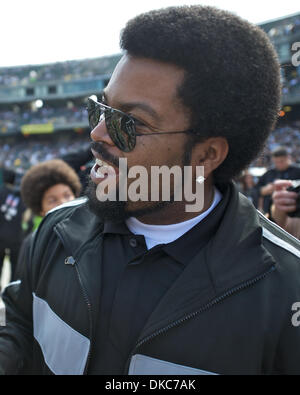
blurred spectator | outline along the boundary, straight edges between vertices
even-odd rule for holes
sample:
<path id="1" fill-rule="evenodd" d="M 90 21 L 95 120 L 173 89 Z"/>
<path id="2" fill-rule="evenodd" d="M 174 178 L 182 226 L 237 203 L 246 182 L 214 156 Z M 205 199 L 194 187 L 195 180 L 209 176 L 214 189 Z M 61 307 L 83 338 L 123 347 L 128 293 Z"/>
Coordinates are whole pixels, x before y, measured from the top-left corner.
<path id="1" fill-rule="evenodd" d="M 250 174 L 248 170 L 245 170 L 242 175 L 238 181 L 240 192 L 246 196 L 253 204 L 256 207 L 258 207 L 258 202 L 259 194 L 255 184 L 254 177 Z"/>
<path id="2" fill-rule="evenodd" d="M 19 189 L 15 187 L 15 173 L 10 170 L 3 170 L 3 184 L 0 188 L 0 276 L 2 271 L 4 259 L 9 250 L 9 254 L 11 269 L 11 280 L 14 280 L 15 269 L 17 264 L 17 260 L 22 241 L 22 230 L 21 226 L 22 216 L 25 208 L 21 200 Z"/>
<path id="3" fill-rule="evenodd" d="M 22 180 L 21 187 L 21 195 L 26 207 L 30 209 L 34 215 L 43 217 L 52 209 L 62 204 L 73 200 L 80 195 L 81 185 L 78 177 L 74 170 L 66 163 L 59 159 L 54 159 L 33 166 L 25 175 Z M 20 276 L 22 271 L 22 263 L 24 259 L 24 254 L 28 253 L 31 237 L 31 233 L 24 239 L 19 256 L 16 276 Z"/>
<path id="4" fill-rule="evenodd" d="M 48 211 L 57 206 L 65 202 L 72 200 L 80 194 L 81 186 L 78 176 L 72 168 L 65 162 L 59 159 L 54 159 L 54 160 L 43 162 L 32 167 L 23 177 L 21 185 L 21 194 L 23 201 L 27 207 L 31 209 L 35 215 L 45 216 Z"/>
<path id="5" fill-rule="evenodd" d="M 300 122 L 296 122 L 292 124 L 284 126 L 278 126 L 271 134 L 266 142 L 266 146 L 262 154 L 253 162 L 252 166 L 265 167 L 269 167 L 272 165 L 272 161 L 271 157 L 272 155 L 272 151 L 278 147 L 282 146 L 286 147 L 289 151 L 291 157 L 294 162 L 300 162 Z"/>
<path id="6" fill-rule="evenodd" d="M 277 147 L 272 153 L 272 159 L 274 167 L 269 170 L 262 176 L 257 184 L 257 186 L 259 193 L 263 198 L 263 206 L 259 208 L 266 214 L 270 212 L 271 204 L 272 201 L 271 196 L 274 191 L 274 181 L 280 179 L 289 180 L 293 180 L 300 179 L 300 167 L 292 164 L 291 158 L 286 148 L 282 147 Z"/>
<path id="7" fill-rule="evenodd" d="M 296 202 L 299 197 L 298 193 L 285 190 L 289 187 L 292 186 L 292 182 L 288 180 L 278 180 L 274 182 L 274 191 L 272 197 L 273 202 L 271 210 L 271 219 L 284 229 L 295 237 L 300 239 L 300 218 L 295 217 L 295 218 L 288 216 L 288 213 L 293 213 L 296 209 Z"/>

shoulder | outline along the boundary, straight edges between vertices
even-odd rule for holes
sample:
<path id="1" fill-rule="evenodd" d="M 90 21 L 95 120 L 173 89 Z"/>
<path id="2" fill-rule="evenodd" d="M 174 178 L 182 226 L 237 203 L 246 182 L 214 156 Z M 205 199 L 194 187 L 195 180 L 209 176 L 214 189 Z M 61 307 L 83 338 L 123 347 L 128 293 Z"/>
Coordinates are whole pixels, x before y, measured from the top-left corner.
<path id="1" fill-rule="evenodd" d="M 261 183 L 270 181 L 268 180 L 272 178 L 273 178 L 275 174 L 275 169 L 273 168 L 271 168 L 265 172 L 259 179 L 258 184 L 259 182 Z"/>
<path id="2" fill-rule="evenodd" d="M 300 163 L 295 163 L 291 164 L 291 167 L 295 168 L 300 170 Z"/>
<path id="3" fill-rule="evenodd" d="M 260 214 L 261 223 L 263 231 L 263 245 L 268 253 L 271 255 L 275 262 L 273 275 L 268 277 L 263 285 L 264 298 L 267 294 L 276 308 L 276 314 L 279 323 L 281 312 L 284 316 L 285 322 L 290 324 L 291 314 L 291 310 L 294 303 L 300 301 L 300 244 L 299 240 L 295 238 L 272 222 L 265 218 Z"/>
<path id="4" fill-rule="evenodd" d="M 33 243 L 35 246 L 37 239 L 39 244 L 46 242 L 54 235 L 53 229 L 59 224 L 73 217 L 74 215 L 78 219 L 82 219 L 86 218 L 88 210 L 86 203 L 88 198 L 83 198 L 79 198 L 61 205 L 49 211 L 43 219 L 35 233 Z"/>
<path id="5" fill-rule="evenodd" d="M 84 209 L 86 206 L 87 198 L 85 197 L 81 197 L 56 207 L 48 212 L 42 222 L 42 223 L 47 222 L 47 223 L 51 222 L 55 222 L 56 223 L 72 215 L 75 211 Z"/>
<path id="6" fill-rule="evenodd" d="M 63 204 L 54 208 L 47 213 L 46 216 L 48 216 L 53 213 L 55 212 L 59 212 L 61 210 L 68 208 L 75 208 L 79 206 L 81 206 L 87 202 L 87 198 L 85 197 L 82 197 L 78 198 Z"/>
<path id="7" fill-rule="evenodd" d="M 296 276 L 298 282 L 300 278 L 300 241 L 294 237 L 277 225 L 268 219 L 262 214 L 258 211 L 260 222 L 262 229 L 263 244 L 267 251 L 272 255 L 276 262 L 277 267 L 281 270 L 286 271 L 292 275 Z"/>
<path id="8" fill-rule="evenodd" d="M 297 177 L 300 176 L 300 165 L 296 163 L 294 165 L 293 163 L 290 167 L 290 170 L 294 173 L 295 173 Z"/>

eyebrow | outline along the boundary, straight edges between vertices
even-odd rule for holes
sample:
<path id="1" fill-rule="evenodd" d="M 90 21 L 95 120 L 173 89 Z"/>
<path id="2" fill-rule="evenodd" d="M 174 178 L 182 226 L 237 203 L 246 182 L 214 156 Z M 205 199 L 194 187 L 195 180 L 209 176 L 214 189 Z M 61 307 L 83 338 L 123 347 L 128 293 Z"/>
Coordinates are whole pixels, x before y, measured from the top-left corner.
<path id="1" fill-rule="evenodd" d="M 160 121 L 161 117 L 159 115 L 151 106 L 146 103 L 142 102 L 130 102 L 126 103 L 118 102 L 118 109 L 126 113 L 136 108 L 141 110 L 149 114 L 151 117 L 157 121 Z M 107 96 L 105 92 L 106 91 L 103 91 L 102 96 L 107 103 L 108 101 Z"/>

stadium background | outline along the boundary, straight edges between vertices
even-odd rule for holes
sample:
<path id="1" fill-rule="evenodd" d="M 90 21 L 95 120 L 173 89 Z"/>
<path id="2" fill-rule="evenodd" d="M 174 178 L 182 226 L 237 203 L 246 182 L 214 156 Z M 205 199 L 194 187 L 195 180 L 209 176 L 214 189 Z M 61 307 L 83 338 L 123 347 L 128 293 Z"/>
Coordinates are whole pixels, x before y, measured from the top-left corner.
<path id="1" fill-rule="evenodd" d="M 31 65 L 0 68 L 0 185 L 1 183 L 1 169 L 12 169 L 17 175 L 14 183 L 18 186 L 23 175 L 30 166 L 42 161 L 71 154 L 81 149 L 88 148 L 90 143 L 87 116 L 85 108 L 87 98 L 93 94 L 99 95 L 108 82 L 115 66 L 122 55 L 118 54 L 112 56 L 39 65 Z M 289 149 L 294 161 L 300 163 L 300 65 L 292 65 L 292 58 L 295 53 L 292 49 L 292 45 L 298 41 L 298 64 L 300 60 L 300 13 L 266 22 L 260 25 L 266 32 L 277 50 L 281 64 L 281 74 L 283 86 L 282 97 L 282 108 L 278 122 L 268 141 L 264 152 L 251 164 L 250 171 L 255 177 L 259 177 L 270 165 L 270 152 L 278 145 L 284 145 Z M 83 173 L 88 170 L 89 163 L 80 169 Z M 232 108 L 233 113 L 239 109 Z"/>

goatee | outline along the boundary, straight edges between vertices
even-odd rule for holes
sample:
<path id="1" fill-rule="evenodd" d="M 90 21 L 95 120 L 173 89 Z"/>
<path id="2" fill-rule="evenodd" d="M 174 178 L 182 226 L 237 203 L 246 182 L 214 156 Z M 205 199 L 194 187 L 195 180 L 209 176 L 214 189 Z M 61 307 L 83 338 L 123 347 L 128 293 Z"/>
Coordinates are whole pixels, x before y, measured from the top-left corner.
<path id="1" fill-rule="evenodd" d="M 117 222 L 124 221 L 130 217 L 134 217 L 138 218 L 159 211 L 163 209 L 168 205 L 174 203 L 173 197 L 168 201 L 155 202 L 153 206 L 138 209 L 134 210 L 128 210 L 126 201 L 118 201 L 118 197 L 116 201 L 99 201 L 96 195 L 97 184 L 94 184 L 89 178 L 88 182 L 88 186 L 86 187 L 85 194 L 88 199 L 87 204 L 90 210 L 104 222 L 106 221 Z M 118 189 L 117 194 L 118 196 Z"/>

